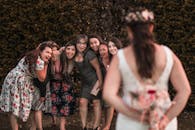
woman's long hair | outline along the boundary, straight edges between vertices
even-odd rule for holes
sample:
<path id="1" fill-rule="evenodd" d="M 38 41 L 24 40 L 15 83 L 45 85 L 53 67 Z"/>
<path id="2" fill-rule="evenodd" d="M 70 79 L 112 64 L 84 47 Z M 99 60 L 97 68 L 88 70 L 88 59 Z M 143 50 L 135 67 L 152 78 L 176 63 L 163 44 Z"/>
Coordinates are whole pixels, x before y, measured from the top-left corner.
<path id="1" fill-rule="evenodd" d="M 99 39 L 97 40 L 101 43 L 100 44 L 104 42 L 103 40 L 99 35 L 95 34 L 90 34 L 88 37 L 89 41 L 92 37 L 93 38 Z"/>
<path id="2" fill-rule="evenodd" d="M 70 41 L 65 45 L 65 50 L 61 53 L 60 58 L 61 63 L 62 67 L 62 71 L 63 79 L 67 80 L 65 81 L 70 81 L 70 74 L 72 71 L 74 67 L 74 57 L 76 56 L 76 52 L 73 58 L 71 60 L 67 58 L 66 53 L 65 51 L 68 46 L 74 46 L 75 48 L 75 50 L 77 53 L 76 48 L 76 44 L 75 46 L 76 42 L 76 39 L 74 39 Z"/>
<path id="3" fill-rule="evenodd" d="M 146 16 L 147 19 L 144 19 L 145 17 L 142 18 L 142 12 L 146 10 L 147 9 L 141 9 L 134 11 L 135 16 L 134 14 L 133 19 L 134 17 L 135 19 L 138 14 L 138 18 L 135 21 L 134 19 L 129 21 L 127 21 L 127 25 L 132 32 L 133 33 L 133 37 L 132 41 L 133 45 L 133 50 L 135 55 L 136 61 L 136 63 L 138 67 L 138 71 L 139 75 L 143 78 L 151 78 L 153 73 L 153 69 L 155 65 L 155 54 L 154 56 L 155 48 L 153 42 L 154 44 L 155 40 L 153 34 L 150 30 L 151 23 L 152 25 L 153 23 L 151 18 L 150 20 L 150 15 L 148 15 L 148 19 Z M 138 13 L 139 12 L 141 13 Z"/>
<path id="4" fill-rule="evenodd" d="M 38 47 L 37 49 L 36 47 L 36 49 L 29 52 L 25 55 L 25 63 L 29 65 L 29 72 L 33 73 L 35 70 L 36 64 L 38 57 L 43 50 L 47 47 L 52 48 L 51 43 L 54 41 L 47 41 L 40 43 Z"/>
<path id="5" fill-rule="evenodd" d="M 122 42 L 117 38 L 115 37 L 111 37 L 109 40 L 109 42 L 113 42 L 117 48 L 117 49 L 121 49 L 123 46 Z"/>

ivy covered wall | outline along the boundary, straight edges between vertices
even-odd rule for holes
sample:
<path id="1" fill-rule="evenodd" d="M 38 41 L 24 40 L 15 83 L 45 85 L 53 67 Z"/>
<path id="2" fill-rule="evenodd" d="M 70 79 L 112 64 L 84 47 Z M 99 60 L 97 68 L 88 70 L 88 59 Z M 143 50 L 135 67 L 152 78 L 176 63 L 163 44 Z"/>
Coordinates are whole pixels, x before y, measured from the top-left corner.
<path id="1" fill-rule="evenodd" d="M 123 17 L 131 7 L 138 6 L 143 6 L 153 10 L 156 16 L 156 26 L 155 31 L 157 40 L 162 44 L 168 45 L 180 58 L 184 66 L 193 89 L 193 93 L 188 104 L 195 107 L 195 64 L 195 36 L 194 32 L 195 26 L 193 19 L 195 13 L 194 6 L 195 2 L 191 0 L 118 0 L 0 0 L 0 14 L 1 18 L 0 23 L 0 48 L 1 52 L 0 57 L 0 84 L 2 86 L 3 80 L 8 72 L 13 68 L 24 53 L 35 48 L 39 42 L 46 40 L 51 40 L 55 41 L 61 45 L 63 45 L 73 36 L 81 33 L 84 34 L 97 33 L 101 35 L 105 40 L 111 36 L 115 36 L 120 38 L 124 44 L 128 44 L 125 42 L 126 35 L 122 22 Z"/>

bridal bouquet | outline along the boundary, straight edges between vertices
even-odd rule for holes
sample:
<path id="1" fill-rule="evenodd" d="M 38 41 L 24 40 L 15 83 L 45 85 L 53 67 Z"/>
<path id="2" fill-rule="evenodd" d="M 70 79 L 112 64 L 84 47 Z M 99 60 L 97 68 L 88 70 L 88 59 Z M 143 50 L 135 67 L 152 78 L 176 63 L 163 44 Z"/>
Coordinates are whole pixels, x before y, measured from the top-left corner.
<path id="1" fill-rule="evenodd" d="M 159 130 L 158 125 L 160 120 L 163 116 L 167 109 L 170 107 L 171 103 L 168 92 L 167 90 L 163 90 L 156 87 L 157 86 L 150 85 L 146 85 L 148 86 L 144 86 L 144 88 L 138 90 L 133 92 L 134 91 L 130 92 L 131 100 L 131 107 L 132 107 L 140 111 L 142 111 L 143 115 L 143 116 L 147 113 L 149 113 L 149 117 L 150 129 L 148 130 Z M 142 118 L 143 120 L 143 117 Z"/>

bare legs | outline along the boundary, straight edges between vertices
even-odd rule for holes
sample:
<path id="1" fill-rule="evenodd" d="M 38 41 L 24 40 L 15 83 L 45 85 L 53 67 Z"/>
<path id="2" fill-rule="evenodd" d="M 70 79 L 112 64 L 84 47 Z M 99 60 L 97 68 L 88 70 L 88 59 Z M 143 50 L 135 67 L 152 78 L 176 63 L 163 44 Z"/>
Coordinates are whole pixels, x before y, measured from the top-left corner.
<path id="1" fill-rule="evenodd" d="M 12 130 L 18 130 L 18 124 L 17 117 L 11 113 L 10 115 L 10 119 Z"/>
<path id="2" fill-rule="evenodd" d="M 79 105 L 80 110 L 80 114 L 81 118 L 82 126 L 84 129 L 86 126 L 87 117 L 88 109 L 88 99 L 82 98 L 80 98 L 80 107 Z M 94 122 L 93 129 L 97 128 L 100 124 L 101 116 L 101 105 L 100 100 L 93 100 L 94 112 Z"/>
<path id="3" fill-rule="evenodd" d="M 66 130 L 65 125 L 66 125 L 66 121 L 65 117 L 60 117 L 60 130 Z"/>
<path id="4" fill-rule="evenodd" d="M 110 130 L 110 128 L 113 116 L 114 112 L 114 108 L 110 106 L 105 108 L 106 109 L 105 112 L 105 124 L 103 130 Z"/>
<path id="5" fill-rule="evenodd" d="M 36 111 L 32 112 L 33 114 L 31 121 L 32 125 L 32 126 L 30 130 L 36 130 L 36 128 L 39 130 L 43 130 L 42 125 L 42 111 Z"/>
<path id="6" fill-rule="evenodd" d="M 101 105 L 100 100 L 93 100 L 94 114 L 94 122 L 93 129 L 97 129 L 95 128 L 99 127 L 101 118 Z"/>
<path id="7" fill-rule="evenodd" d="M 57 122 L 57 117 L 53 115 L 52 116 L 52 126 L 56 126 Z"/>
<path id="8" fill-rule="evenodd" d="M 80 111 L 80 115 L 82 124 L 82 127 L 85 128 L 86 126 L 87 117 L 88 109 L 88 100 L 84 98 L 80 98 L 80 103 L 79 107 Z"/>

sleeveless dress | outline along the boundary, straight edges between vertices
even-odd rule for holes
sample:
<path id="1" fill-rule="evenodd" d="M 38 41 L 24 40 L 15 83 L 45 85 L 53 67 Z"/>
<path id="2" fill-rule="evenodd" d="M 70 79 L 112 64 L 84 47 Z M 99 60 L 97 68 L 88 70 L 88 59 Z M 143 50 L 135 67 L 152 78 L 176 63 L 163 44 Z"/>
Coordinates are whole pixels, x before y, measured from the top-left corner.
<path id="1" fill-rule="evenodd" d="M 119 50 L 117 54 L 119 61 L 119 68 L 123 81 L 123 94 L 122 98 L 125 103 L 130 106 L 134 106 L 132 104 L 132 100 L 133 100 L 129 93 L 136 90 L 137 88 L 142 87 L 143 87 L 139 81 L 137 80 L 132 71 L 130 67 L 129 67 L 125 58 L 123 50 Z M 168 84 L 170 73 L 172 69 L 173 64 L 173 60 L 171 51 L 168 47 L 164 46 L 163 47 L 164 51 L 165 49 L 166 57 L 166 64 L 164 69 L 159 78 L 155 84 L 156 89 L 160 91 L 162 90 L 167 92 L 168 94 Z M 147 125 L 132 119 L 120 113 L 119 112 L 117 119 L 116 126 L 116 130 L 147 130 L 149 129 L 149 125 Z M 165 130 L 177 130 L 177 120 L 175 117 L 168 125 Z M 168 98 L 168 105 L 167 110 L 171 105 L 171 101 L 169 97 Z"/>
<path id="2" fill-rule="evenodd" d="M 0 103 L 0 109 L 4 112 L 10 112 L 20 119 L 25 122 L 28 119 L 32 105 L 33 97 L 34 99 L 33 94 L 35 90 L 35 88 L 33 84 L 33 78 L 36 78 L 35 72 L 31 73 L 29 72 L 29 68 L 28 64 L 25 63 L 25 57 L 21 59 L 15 68 L 10 71 L 7 75 L 2 86 L 1 98 Z M 43 61 L 39 58 L 37 59 L 37 63 L 35 63 L 36 67 L 35 69 L 38 70 L 42 70 L 44 66 L 44 65 Z"/>

